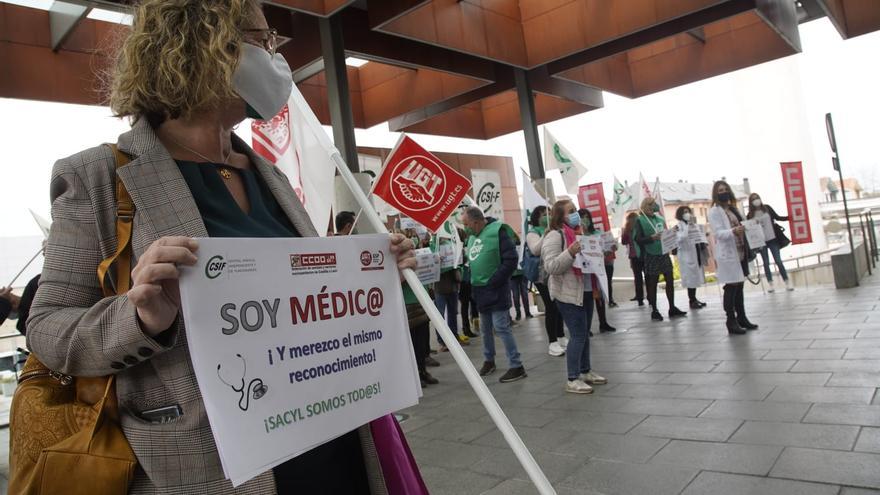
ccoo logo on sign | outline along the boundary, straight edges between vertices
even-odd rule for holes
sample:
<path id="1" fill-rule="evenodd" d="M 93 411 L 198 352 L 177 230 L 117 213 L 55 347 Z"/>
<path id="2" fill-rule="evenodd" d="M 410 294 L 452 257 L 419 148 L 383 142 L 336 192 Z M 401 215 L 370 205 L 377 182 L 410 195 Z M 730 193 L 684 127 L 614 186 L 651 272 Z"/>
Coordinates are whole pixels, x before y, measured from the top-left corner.
<path id="1" fill-rule="evenodd" d="M 225 268 L 226 263 L 223 257 L 219 255 L 215 255 L 209 259 L 205 267 L 205 274 L 208 279 L 215 279 L 219 277 L 223 272 Z"/>

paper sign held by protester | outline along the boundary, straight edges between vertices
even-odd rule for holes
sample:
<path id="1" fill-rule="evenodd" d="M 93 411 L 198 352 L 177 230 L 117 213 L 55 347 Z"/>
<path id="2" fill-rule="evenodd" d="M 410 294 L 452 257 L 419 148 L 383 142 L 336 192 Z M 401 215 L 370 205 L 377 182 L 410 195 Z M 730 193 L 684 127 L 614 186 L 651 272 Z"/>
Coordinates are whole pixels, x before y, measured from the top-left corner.
<path id="1" fill-rule="evenodd" d="M 602 244 L 602 248 L 604 252 L 609 252 L 613 250 L 613 248 L 616 244 L 616 240 L 614 235 L 610 232 L 602 232 L 601 234 Z"/>
<path id="2" fill-rule="evenodd" d="M 697 224 L 692 224 L 688 226 L 688 239 L 690 243 L 695 244 L 707 244 L 707 239 L 704 226 Z"/>
<path id="3" fill-rule="evenodd" d="M 415 271 L 421 283 L 426 285 L 440 281 L 441 265 L 441 259 L 439 254 L 432 252 L 430 248 L 421 248 L 413 251 L 415 255 L 417 266 Z"/>
<path id="4" fill-rule="evenodd" d="M 676 249 L 678 244 L 677 237 L 677 232 L 673 229 L 667 229 L 661 232 L 661 239 L 662 253 L 667 254 Z"/>
<path id="5" fill-rule="evenodd" d="M 452 242 L 447 242 L 438 244 L 437 253 L 440 259 L 440 268 L 443 269 L 455 268 L 459 265 L 456 264 L 456 244 Z"/>
<path id="6" fill-rule="evenodd" d="M 585 256 L 597 256 L 601 257 L 604 255 L 603 242 L 601 235 L 585 235 L 578 238 L 581 244 L 581 253 Z"/>
<path id="7" fill-rule="evenodd" d="M 183 313 L 192 363 L 226 476 L 236 486 L 277 465 L 379 417 L 417 403 L 420 391 L 395 258 L 390 254 L 388 235 L 293 239 L 199 238 L 199 260 L 195 267 L 183 267 L 180 283 Z M 199 414 L 194 409 L 183 414 Z"/>
<path id="8" fill-rule="evenodd" d="M 766 245 L 764 233 L 762 226 L 756 220 L 744 220 L 742 223 L 745 229 L 745 235 L 750 249 L 755 249 L 763 247 Z"/>
<path id="9" fill-rule="evenodd" d="M 399 141 L 386 160 L 382 172 L 375 182 L 373 192 L 394 208 L 428 228 L 432 232 L 436 232 L 461 202 L 471 187 L 470 182 L 458 172 L 441 161 L 406 135 L 402 135 Z"/>

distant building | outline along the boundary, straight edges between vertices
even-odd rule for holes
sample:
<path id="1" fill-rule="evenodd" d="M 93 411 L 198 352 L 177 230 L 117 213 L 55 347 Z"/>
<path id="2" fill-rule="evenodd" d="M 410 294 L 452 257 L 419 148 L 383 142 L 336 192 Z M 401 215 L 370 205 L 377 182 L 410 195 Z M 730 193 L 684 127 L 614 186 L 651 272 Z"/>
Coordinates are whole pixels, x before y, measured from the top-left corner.
<path id="1" fill-rule="evenodd" d="M 820 189 L 824 198 L 824 202 L 829 203 L 842 201 L 841 188 L 840 180 L 823 177 L 820 180 Z M 847 199 L 861 199 L 864 191 L 856 178 L 845 178 L 843 181 Z"/>
<path id="2" fill-rule="evenodd" d="M 660 193 L 664 207 L 664 217 L 671 222 L 675 217 L 676 210 L 683 205 L 689 205 L 697 219 L 697 223 L 704 224 L 708 223 L 708 212 L 712 205 L 712 183 L 694 183 L 681 181 L 675 182 L 659 182 Z M 747 200 L 746 184 L 731 184 L 737 199 L 740 201 L 741 207 Z M 637 181 L 628 185 L 630 193 L 635 199 L 639 197 L 639 185 Z M 648 182 L 653 194 L 657 182 Z M 634 205 L 633 209 L 637 209 L 639 205 Z"/>

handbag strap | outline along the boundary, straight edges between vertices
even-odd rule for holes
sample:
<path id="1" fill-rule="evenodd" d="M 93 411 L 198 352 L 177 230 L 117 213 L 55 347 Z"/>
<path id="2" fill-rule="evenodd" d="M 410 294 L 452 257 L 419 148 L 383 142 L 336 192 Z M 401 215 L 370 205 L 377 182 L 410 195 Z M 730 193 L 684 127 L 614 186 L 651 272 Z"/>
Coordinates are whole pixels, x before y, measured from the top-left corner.
<path id="1" fill-rule="evenodd" d="M 130 157 L 118 149 L 117 144 L 108 144 L 114 154 L 116 177 L 116 191 L 117 207 L 116 222 L 117 248 L 114 254 L 101 262 L 96 271 L 105 297 L 124 294 L 129 290 L 131 283 L 131 245 L 132 227 L 135 208 L 132 200 L 118 174 L 118 170 L 130 162 Z M 106 284 L 107 275 L 114 262 L 116 263 L 116 286 L 115 291 Z"/>

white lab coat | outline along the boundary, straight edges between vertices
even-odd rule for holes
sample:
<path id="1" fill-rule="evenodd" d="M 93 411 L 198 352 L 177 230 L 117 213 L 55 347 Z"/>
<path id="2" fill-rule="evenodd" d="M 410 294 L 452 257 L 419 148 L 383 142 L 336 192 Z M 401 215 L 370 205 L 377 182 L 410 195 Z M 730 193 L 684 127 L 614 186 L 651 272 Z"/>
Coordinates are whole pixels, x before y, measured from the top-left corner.
<path id="1" fill-rule="evenodd" d="M 678 260 L 682 286 L 686 288 L 698 288 L 705 284 L 705 275 L 702 263 L 706 263 L 705 259 L 699 260 L 697 254 L 697 247 L 693 242 L 688 239 L 688 224 L 683 221 L 679 221 L 678 226 L 677 239 L 678 243 L 677 256 Z"/>
<path id="2" fill-rule="evenodd" d="M 714 253 L 716 262 L 716 275 L 719 282 L 723 284 L 740 283 L 744 281 L 744 276 L 739 257 L 737 253 L 735 235 L 732 230 L 730 221 L 724 209 L 719 206 L 714 206 L 709 210 L 708 217 L 713 234 Z"/>

